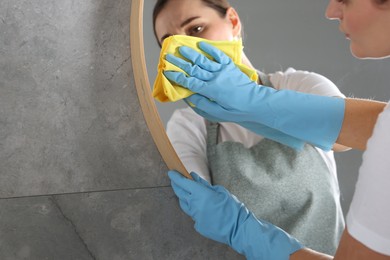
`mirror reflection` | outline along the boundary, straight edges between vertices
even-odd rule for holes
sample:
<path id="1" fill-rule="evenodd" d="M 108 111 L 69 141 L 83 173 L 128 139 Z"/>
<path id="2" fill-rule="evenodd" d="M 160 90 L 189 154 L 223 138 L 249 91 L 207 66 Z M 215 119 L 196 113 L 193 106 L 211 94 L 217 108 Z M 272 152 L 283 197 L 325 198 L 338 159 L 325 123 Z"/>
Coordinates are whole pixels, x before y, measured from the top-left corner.
<path id="1" fill-rule="evenodd" d="M 334 152 L 325 152 L 307 144 L 302 151 L 297 151 L 253 133 L 242 126 L 231 123 L 212 123 L 199 116 L 190 108 L 183 101 L 172 103 L 157 103 L 161 117 L 166 125 L 167 133 L 178 154 L 188 171 L 194 171 L 207 180 L 225 187 L 242 201 L 259 217 L 280 226 L 313 249 L 333 255 L 344 225 L 343 212 L 347 212 L 355 181 L 360 158 L 360 152 L 351 152 L 347 155 L 338 155 L 337 166 Z M 271 1 L 264 3 L 253 1 L 234 1 L 170 0 L 158 11 L 154 25 L 152 13 L 155 1 L 145 3 L 145 45 L 150 81 L 154 80 L 157 72 L 156 68 L 160 53 L 159 45 L 166 36 L 180 34 L 195 36 L 211 40 L 228 40 L 235 41 L 242 39 L 245 47 L 241 63 L 258 71 L 259 83 L 277 89 L 286 89 L 328 96 L 337 96 L 352 95 L 363 97 L 369 97 L 364 89 L 355 88 L 366 81 L 388 82 L 388 77 L 381 66 L 388 61 L 374 64 L 369 61 L 357 61 L 347 52 L 348 44 L 339 34 L 331 22 L 317 18 L 322 16 L 327 2 L 314 2 L 309 4 L 303 1 L 288 3 L 281 1 Z M 344 189 L 342 189 L 343 207 L 340 205 L 339 180 L 344 180 Z M 339 153 L 347 148 L 338 146 L 333 149 Z M 323 52 L 319 52 L 318 45 L 324 48 Z M 380 97 L 386 98 L 386 94 L 378 93 Z"/>

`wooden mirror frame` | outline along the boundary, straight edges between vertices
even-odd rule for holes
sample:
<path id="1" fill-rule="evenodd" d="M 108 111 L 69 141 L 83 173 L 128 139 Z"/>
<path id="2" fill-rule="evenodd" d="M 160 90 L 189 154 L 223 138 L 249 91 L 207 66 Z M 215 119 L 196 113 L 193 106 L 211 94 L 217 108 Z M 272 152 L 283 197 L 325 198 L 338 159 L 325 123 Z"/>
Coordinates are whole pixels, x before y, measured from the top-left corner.
<path id="1" fill-rule="evenodd" d="M 149 130 L 156 145 L 160 153 L 168 168 L 173 170 L 177 170 L 185 176 L 191 178 L 173 147 L 167 135 L 154 101 L 148 76 L 145 57 L 143 33 L 143 18 L 144 0 L 132 0 L 130 20 L 130 38 L 131 56 L 134 79 L 139 100 L 142 111 Z"/>

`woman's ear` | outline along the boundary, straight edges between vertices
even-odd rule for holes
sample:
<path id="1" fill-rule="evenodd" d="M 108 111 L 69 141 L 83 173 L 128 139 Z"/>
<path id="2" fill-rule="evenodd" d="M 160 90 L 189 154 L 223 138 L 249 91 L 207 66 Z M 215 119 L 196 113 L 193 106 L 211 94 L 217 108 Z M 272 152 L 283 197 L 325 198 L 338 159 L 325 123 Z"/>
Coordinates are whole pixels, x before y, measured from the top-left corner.
<path id="1" fill-rule="evenodd" d="M 234 37 L 238 37 L 237 38 L 241 37 L 241 22 L 238 14 L 234 8 L 233 7 L 229 7 L 227 10 L 226 14 L 226 18 L 229 20 L 232 25 L 233 33 Z"/>

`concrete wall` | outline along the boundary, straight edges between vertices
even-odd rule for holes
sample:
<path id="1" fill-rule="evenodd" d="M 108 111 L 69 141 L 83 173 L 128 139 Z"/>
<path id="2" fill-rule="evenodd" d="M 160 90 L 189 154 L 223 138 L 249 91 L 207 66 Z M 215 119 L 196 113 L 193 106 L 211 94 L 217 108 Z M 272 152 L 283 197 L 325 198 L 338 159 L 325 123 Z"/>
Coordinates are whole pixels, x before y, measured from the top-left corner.
<path id="1" fill-rule="evenodd" d="M 349 49 L 349 43 L 339 31 L 337 22 L 327 20 L 324 14 L 328 1 L 296 0 L 292 1 L 280 0 L 265 1 L 251 0 L 228 0 L 238 13 L 244 26 L 244 40 L 245 52 L 255 67 L 268 73 L 293 67 L 296 69 L 316 72 L 325 76 L 332 80 L 346 96 L 353 96 L 363 98 L 372 98 L 387 102 L 390 98 L 389 86 L 390 78 L 389 70 L 390 66 L 390 59 L 384 60 L 358 60 L 351 55 Z M 351 201 L 360 164 L 362 152 L 356 151 L 349 151 L 335 154 L 337 162 L 339 180 L 342 198 L 341 202 L 344 212 L 347 212 Z M 159 50 L 152 32 L 152 18 L 153 0 L 146 0 L 145 7 L 145 47 L 149 73 L 151 81 L 155 79 Z M 166 122 L 174 109 L 185 106 L 184 102 L 171 104 L 163 104 L 157 103 L 162 118 Z"/>
<path id="2" fill-rule="evenodd" d="M 129 41 L 130 1 L 92 0 L 74 1 L 36 0 L 0 0 L 0 259 L 114 259 L 236 259 L 240 257 L 229 248 L 203 238 L 194 231 L 192 220 L 181 211 L 166 176 L 167 169 L 151 138 L 138 103 L 131 66 Z"/>

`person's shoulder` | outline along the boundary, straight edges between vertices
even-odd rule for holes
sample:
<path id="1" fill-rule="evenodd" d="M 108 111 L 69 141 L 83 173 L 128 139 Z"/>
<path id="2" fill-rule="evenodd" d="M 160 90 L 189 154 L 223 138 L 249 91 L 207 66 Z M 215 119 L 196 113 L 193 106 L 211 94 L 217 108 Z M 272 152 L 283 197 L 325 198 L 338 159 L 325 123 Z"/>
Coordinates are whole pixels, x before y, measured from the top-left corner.
<path id="1" fill-rule="evenodd" d="M 285 89 L 283 88 L 293 87 L 295 83 L 300 83 L 304 82 L 309 83 L 309 81 L 316 84 L 321 83 L 325 83 L 334 85 L 332 81 L 329 80 L 329 79 L 322 75 L 314 72 L 302 70 L 297 70 L 291 67 L 284 71 L 278 71 L 270 74 L 269 73 L 271 82 L 275 85 L 276 88 Z"/>
<path id="2" fill-rule="evenodd" d="M 305 76 L 309 75 L 316 76 L 320 76 L 325 77 L 317 73 L 310 71 L 302 70 L 298 70 L 292 67 L 290 67 L 284 70 L 277 71 L 273 73 L 269 73 L 269 76 L 273 77 L 277 77 L 296 76 Z"/>
<path id="3" fill-rule="evenodd" d="M 284 89 L 307 93 L 329 96 L 345 97 L 331 80 L 324 76 L 318 73 L 309 71 L 301 70 L 297 70 L 293 68 L 289 68 L 284 71 L 280 71 L 270 74 L 270 79 L 275 88 L 279 90 Z"/>

